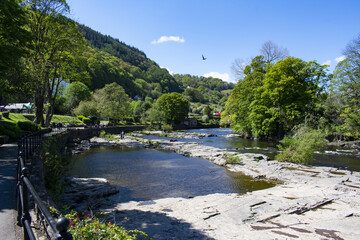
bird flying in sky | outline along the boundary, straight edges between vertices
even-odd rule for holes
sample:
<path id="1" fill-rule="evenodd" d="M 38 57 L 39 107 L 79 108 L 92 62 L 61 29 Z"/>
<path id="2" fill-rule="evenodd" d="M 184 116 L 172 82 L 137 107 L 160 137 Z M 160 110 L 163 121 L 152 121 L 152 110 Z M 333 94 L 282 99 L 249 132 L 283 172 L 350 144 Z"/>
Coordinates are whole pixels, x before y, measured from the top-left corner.
<path id="1" fill-rule="evenodd" d="M 205 60 L 208 59 L 203 56 L 205 55 L 202 55 L 202 60 Z"/>

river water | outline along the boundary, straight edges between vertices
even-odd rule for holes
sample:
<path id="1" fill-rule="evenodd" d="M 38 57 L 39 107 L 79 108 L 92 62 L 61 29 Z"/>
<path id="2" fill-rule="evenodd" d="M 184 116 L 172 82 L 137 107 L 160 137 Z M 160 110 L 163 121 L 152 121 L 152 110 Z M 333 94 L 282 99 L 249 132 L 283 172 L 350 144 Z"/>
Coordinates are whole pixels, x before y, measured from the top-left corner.
<path id="1" fill-rule="evenodd" d="M 210 161 L 198 158 L 185 157 L 176 153 L 151 149 L 119 147 L 101 147 L 71 157 L 68 174 L 70 176 L 106 178 L 113 185 L 117 186 L 121 192 L 112 198 L 118 202 L 124 202 L 132 200 L 151 200 L 168 197 L 187 197 L 205 195 L 215 193 L 236 193 L 243 194 L 247 192 L 272 187 L 273 183 L 262 181 L 257 181 L 240 173 L 233 173 L 222 167 L 215 165 Z M 199 139 L 178 139 L 182 141 L 193 141 L 207 145 L 241 152 L 262 153 L 272 158 L 278 153 L 275 143 L 248 140 L 235 137 L 228 137 L 233 131 L 226 129 L 208 129 L 190 130 L 196 132 L 215 134 L 216 136 Z M 345 150 L 329 149 L 322 153 L 316 154 L 314 165 L 327 166 L 332 166 L 355 171 L 360 171 L 360 159 L 359 152 L 351 149 Z M 153 139 L 153 136 L 145 136 L 149 139 Z"/>

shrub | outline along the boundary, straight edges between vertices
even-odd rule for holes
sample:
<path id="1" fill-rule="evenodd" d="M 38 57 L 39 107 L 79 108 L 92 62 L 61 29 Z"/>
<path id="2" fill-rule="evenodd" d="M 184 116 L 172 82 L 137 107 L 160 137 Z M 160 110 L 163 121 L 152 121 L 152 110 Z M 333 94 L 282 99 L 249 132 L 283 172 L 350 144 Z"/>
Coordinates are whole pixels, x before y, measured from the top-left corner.
<path id="1" fill-rule="evenodd" d="M 3 111 L 2 116 L 5 118 L 9 118 L 10 112 L 8 111 L 4 112 Z"/>
<path id="2" fill-rule="evenodd" d="M 14 122 L 0 120 L 0 135 L 5 135 L 9 137 L 13 140 L 18 138 L 21 136 L 22 132 L 18 125 Z"/>
<path id="3" fill-rule="evenodd" d="M 91 119 L 87 117 L 83 117 L 82 120 L 84 124 L 88 124 L 88 125 L 92 123 Z"/>
<path id="4" fill-rule="evenodd" d="M 137 239 L 137 236 L 141 236 L 141 239 L 149 239 L 147 235 L 143 232 L 138 230 L 127 230 L 122 227 L 116 225 L 111 222 L 104 222 L 97 218 L 87 215 L 81 219 L 79 216 L 74 210 L 70 213 L 64 216 L 70 220 L 71 227 L 70 225 L 70 232 L 74 239 L 83 239 L 87 240 L 100 239 L 106 239 L 121 240 L 125 239 L 129 240 L 133 239 Z"/>
<path id="5" fill-rule="evenodd" d="M 171 124 L 163 124 L 161 127 L 161 129 L 165 132 L 170 132 L 174 129 L 173 128 Z"/>
<path id="6" fill-rule="evenodd" d="M 207 115 L 203 115 L 202 118 L 202 122 L 204 123 L 208 123 L 209 121 L 209 116 Z"/>
<path id="7" fill-rule="evenodd" d="M 242 158 L 238 156 L 237 157 L 237 153 L 229 154 L 231 153 L 226 153 L 225 152 L 224 157 L 226 161 L 226 164 L 241 164 L 242 162 Z"/>
<path id="8" fill-rule="evenodd" d="M 40 157 L 44 162 L 44 166 L 45 186 L 55 201 L 57 201 L 59 197 L 62 193 L 64 189 L 62 182 L 62 179 L 66 171 L 66 167 L 69 163 L 69 159 L 60 153 L 58 141 L 60 136 L 54 136 L 50 137 L 43 141 L 42 148 L 40 153 Z"/>
<path id="9" fill-rule="evenodd" d="M 274 158 L 279 161 L 286 161 L 305 164 L 309 164 L 313 159 L 315 150 L 322 150 L 326 146 L 327 142 L 324 134 L 320 130 L 316 130 L 306 127 L 302 127 L 295 133 L 293 137 L 289 138 L 284 138 L 278 148 L 283 151 Z"/>
<path id="10" fill-rule="evenodd" d="M 36 132 L 34 131 L 39 131 L 40 129 L 40 127 L 36 123 L 29 121 L 18 121 L 17 124 L 21 130 L 25 131 Z"/>

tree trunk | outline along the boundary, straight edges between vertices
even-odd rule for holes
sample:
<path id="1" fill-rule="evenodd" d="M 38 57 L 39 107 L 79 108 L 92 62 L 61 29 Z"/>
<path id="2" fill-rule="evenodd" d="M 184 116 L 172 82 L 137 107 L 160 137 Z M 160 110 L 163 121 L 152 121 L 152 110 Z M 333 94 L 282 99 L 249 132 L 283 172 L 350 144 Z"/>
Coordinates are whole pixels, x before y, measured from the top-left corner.
<path id="1" fill-rule="evenodd" d="M 35 99 L 35 105 L 36 109 L 35 116 L 35 122 L 39 124 L 40 124 L 40 126 L 44 127 L 44 122 L 43 113 L 44 105 L 43 107 L 44 102 L 44 98 L 43 94 L 36 94 Z"/>

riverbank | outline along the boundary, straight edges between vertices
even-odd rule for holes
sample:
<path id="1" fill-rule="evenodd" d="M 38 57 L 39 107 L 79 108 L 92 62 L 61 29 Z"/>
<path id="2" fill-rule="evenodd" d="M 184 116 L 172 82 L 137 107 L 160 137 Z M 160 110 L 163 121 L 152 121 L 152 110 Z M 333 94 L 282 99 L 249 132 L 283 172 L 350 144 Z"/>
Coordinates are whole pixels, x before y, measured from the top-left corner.
<path id="1" fill-rule="evenodd" d="M 115 208 L 101 209 L 114 221 L 128 229 L 138 229 L 144 231 L 155 239 L 282 239 L 296 238 L 303 239 L 360 239 L 360 173 L 325 167 L 312 167 L 289 163 L 273 161 L 263 154 L 241 154 L 191 142 L 173 141 L 160 139 L 145 140 L 140 133 L 132 136 L 110 140 L 95 138 L 91 139 L 91 145 L 114 145 L 151 147 L 173 151 L 186 156 L 205 158 L 232 171 L 244 173 L 257 179 L 267 179 L 282 182 L 273 188 L 248 193 L 244 195 L 234 194 L 214 194 L 190 198 L 172 198 L 160 199 L 149 202 L 130 202 L 117 204 Z M 241 160 L 240 164 L 230 164 L 226 162 L 229 155 Z"/>

